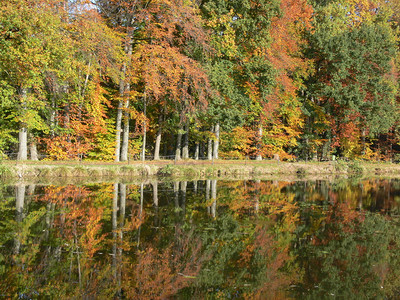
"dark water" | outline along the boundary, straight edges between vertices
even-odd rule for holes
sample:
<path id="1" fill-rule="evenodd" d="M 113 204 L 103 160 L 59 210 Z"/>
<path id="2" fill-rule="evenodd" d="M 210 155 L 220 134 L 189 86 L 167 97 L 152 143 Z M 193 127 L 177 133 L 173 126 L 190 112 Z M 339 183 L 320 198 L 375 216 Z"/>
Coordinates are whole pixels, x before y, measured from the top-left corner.
<path id="1" fill-rule="evenodd" d="M 0 187 L 0 298 L 34 299 L 38 298 L 129 299 L 326 299 L 400 299 L 400 180 L 308 181 L 289 182 L 275 181 L 223 181 L 209 180 L 192 182 L 149 183 L 138 185 L 120 183 L 58 186 L 19 185 Z"/>

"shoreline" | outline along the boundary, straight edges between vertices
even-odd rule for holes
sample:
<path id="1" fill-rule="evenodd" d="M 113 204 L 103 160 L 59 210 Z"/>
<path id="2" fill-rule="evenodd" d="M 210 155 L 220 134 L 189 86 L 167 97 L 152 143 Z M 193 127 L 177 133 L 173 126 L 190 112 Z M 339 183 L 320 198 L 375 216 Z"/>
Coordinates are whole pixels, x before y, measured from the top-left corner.
<path id="1" fill-rule="evenodd" d="M 169 161 L 158 161 L 122 163 L 94 162 L 49 162 L 45 161 L 35 162 L 19 162 L 9 161 L 0 163 L 0 177 L 3 182 L 8 181 L 12 182 L 19 181 L 67 181 L 78 182 L 85 178 L 92 180 L 108 180 L 118 178 L 124 180 L 142 180 L 149 177 L 154 177 L 165 180 L 169 178 L 183 178 L 188 180 L 212 178 L 231 179 L 247 177 L 255 178 L 286 179 L 320 178 L 339 177 L 354 177 L 379 176 L 400 177 L 400 164 L 382 162 L 342 161 L 320 162 L 279 162 L 271 160 L 257 161 L 227 161 L 223 160 L 209 161 L 200 161 L 188 160 L 179 162 Z"/>

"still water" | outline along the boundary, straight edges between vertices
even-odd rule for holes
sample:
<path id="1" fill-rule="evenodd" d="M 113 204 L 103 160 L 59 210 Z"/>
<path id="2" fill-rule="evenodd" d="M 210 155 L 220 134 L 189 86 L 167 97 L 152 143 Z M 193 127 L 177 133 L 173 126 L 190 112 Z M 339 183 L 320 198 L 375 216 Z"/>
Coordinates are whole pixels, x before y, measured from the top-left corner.
<path id="1" fill-rule="evenodd" d="M 400 180 L 366 180 L 356 179 L 337 181 L 295 181 L 291 182 L 250 180 L 240 181 L 209 180 L 189 182 L 164 182 L 150 181 L 140 184 L 112 183 L 57 186 L 20 184 L 0 187 L 0 298 L 34 299 L 38 298 L 129 299 L 323 299 L 400 299 Z"/>

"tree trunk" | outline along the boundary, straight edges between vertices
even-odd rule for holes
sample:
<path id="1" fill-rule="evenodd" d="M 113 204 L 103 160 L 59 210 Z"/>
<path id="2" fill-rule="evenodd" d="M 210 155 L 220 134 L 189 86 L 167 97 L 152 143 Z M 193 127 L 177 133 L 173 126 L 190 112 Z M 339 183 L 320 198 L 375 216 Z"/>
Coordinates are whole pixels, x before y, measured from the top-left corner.
<path id="1" fill-rule="evenodd" d="M 53 139 L 55 135 L 56 119 L 56 107 L 55 96 L 52 96 L 51 99 L 52 99 L 51 102 L 50 120 L 50 135 Z"/>
<path id="2" fill-rule="evenodd" d="M 129 143 L 129 123 L 130 117 L 129 106 L 130 100 L 129 102 L 130 84 L 128 81 L 126 84 L 125 82 L 125 87 L 123 93 L 126 98 L 125 101 L 125 105 L 123 114 L 124 118 L 124 126 L 123 137 L 121 153 L 121 160 L 123 161 L 127 161 L 128 159 Z M 133 48 L 131 40 L 129 41 L 125 48 L 125 51 L 129 59 L 132 55 Z M 124 77 L 126 74 L 126 65 L 124 65 Z"/>
<path id="3" fill-rule="evenodd" d="M 116 144 L 115 151 L 115 161 L 118 162 L 120 161 L 121 149 L 121 141 L 122 115 L 122 108 L 123 104 L 121 99 L 118 104 L 117 112 L 116 125 L 116 139 L 115 146 Z M 120 84 L 120 95 L 121 93 L 121 82 Z"/>
<path id="4" fill-rule="evenodd" d="M 200 146 L 199 142 L 196 142 L 195 147 L 195 153 L 194 157 L 195 155 L 195 160 L 199 160 L 199 146 Z"/>
<path id="5" fill-rule="evenodd" d="M 124 61 L 121 71 L 121 76 L 119 84 L 119 93 L 120 99 L 118 104 L 116 124 L 116 138 L 115 161 L 119 162 L 121 158 L 121 137 L 122 119 L 123 99 L 126 93 L 126 88 L 129 88 L 129 85 L 126 84 L 127 65 Z M 130 57 L 132 53 L 132 44 L 130 41 L 125 43 L 124 50 L 128 57 Z M 129 100 L 125 100 L 127 101 L 129 107 Z M 129 126 L 129 118 L 128 120 L 128 128 Z M 127 130 L 125 126 L 124 131 Z M 126 107 L 126 101 L 125 104 Z M 128 133 L 129 136 L 129 130 Z M 125 117 L 125 112 L 124 115 Z"/>
<path id="6" fill-rule="evenodd" d="M 124 124 L 123 137 L 121 149 L 121 161 L 127 161 L 128 159 L 129 139 L 129 99 L 126 99 L 125 104 L 123 115 L 124 119 Z M 129 92 L 129 84 L 127 84 L 127 92 Z"/>
<path id="7" fill-rule="evenodd" d="M 36 142 L 31 138 L 32 140 L 30 144 L 30 159 L 33 161 L 38 161 L 38 155 Z"/>
<path id="8" fill-rule="evenodd" d="M 181 151 L 182 135 L 182 126 L 180 126 L 178 130 L 177 141 L 175 156 L 176 161 L 177 160 L 181 160 Z"/>
<path id="9" fill-rule="evenodd" d="M 19 131 L 19 147 L 17 160 L 27 160 L 28 156 L 27 136 L 27 129 L 25 126 L 25 124 L 23 124 Z"/>
<path id="10" fill-rule="evenodd" d="M 155 145 L 154 156 L 154 160 L 158 160 L 160 159 L 159 152 L 160 154 L 160 149 L 162 134 L 162 114 L 160 113 L 158 120 L 158 127 L 156 135 Z"/>
<path id="11" fill-rule="evenodd" d="M 259 127 L 258 134 L 257 149 L 257 153 L 256 160 L 262 160 L 261 150 L 262 146 L 262 143 L 263 129 L 261 125 Z"/>
<path id="12" fill-rule="evenodd" d="M 212 138 L 210 138 L 208 139 L 207 150 L 208 160 L 212 160 L 213 156 L 213 152 L 212 143 L 213 142 Z M 212 126 L 211 128 L 211 132 L 213 132 L 214 131 L 214 127 Z"/>
<path id="13" fill-rule="evenodd" d="M 147 107 L 146 98 L 146 93 L 145 91 L 143 99 L 144 103 L 144 112 L 143 129 L 143 140 L 142 147 L 141 160 L 144 161 L 145 161 L 146 140 L 147 136 L 147 130 L 146 125 L 147 127 L 146 120 L 146 112 Z"/>
<path id="14" fill-rule="evenodd" d="M 28 132 L 26 123 L 22 123 L 20 124 L 19 135 L 19 146 L 17 159 L 20 160 L 27 160 L 28 151 L 27 136 L 27 132 Z M 27 89 L 23 88 L 21 91 L 22 108 L 22 112 L 23 114 L 26 112 L 27 108 Z"/>
<path id="15" fill-rule="evenodd" d="M 362 138 L 362 149 L 361 154 L 363 157 L 366 153 L 366 133 L 365 126 L 362 130 L 361 134 Z"/>
<path id="16" fill-rule="evenodd" d="M 218 122 L 215 126 L 215 131 L 214 129 L 215 135 L 214 146 L 213 157 L 214 159 L 218 159 L 219 143 L 220 130 L 220 126 Z"/>
<path id="17" fill-rule="evenodd" d="M 182 158 L 184 159 L 188 159 L 189 157 L 189 126 L 187 123 L 185 126 L 185 132 L 186 130 L 184 137 L 184 141 L 182 153 Z"/>

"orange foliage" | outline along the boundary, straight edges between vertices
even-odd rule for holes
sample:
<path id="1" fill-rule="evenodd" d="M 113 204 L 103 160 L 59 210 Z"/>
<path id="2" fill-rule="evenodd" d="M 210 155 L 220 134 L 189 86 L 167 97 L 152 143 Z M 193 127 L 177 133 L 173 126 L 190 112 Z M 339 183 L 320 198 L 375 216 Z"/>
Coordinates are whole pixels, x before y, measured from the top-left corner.
<path id="1" fill-rule="evenodd" d="M 200 241 L 191 239 L 190 235 L 185 234 L 179 237 L 179 243 L 173 244 L 162 250 L 156 249 L 150 246 L 144 250 L 137 250 L 137 258 L 134 263 L 124 264 L 124 288 L 127 298 L 134 299 L 165 299 L 174 295 L 181 289 L 189 285 L 196 276 L 200 270 L 201 264 L 204 259 L 201 254 L 201 245 Z M 186 256 L 190 253 L 189 257 Z"/>
<path id="2" fill-rule="evenodd" d="M 101 118 L 97 118 L 83 108 L 79 108 L 77 105 L 73 104 L 67 114 L 59 117 L 59 124 L 65 129 L 56 136 L 52 137 L 42 138 L 41 140 L 47 148 L 47 151 L 49 155 L 49 159 L 65 160 L 70 159 L 79 159 L 81 155 L 86 155 L 94 146 L 94 142 L 98 134 L 103 133 L 103 134 L 107 133 L 107 129 L 104 127 L 104 123 Z"/>

